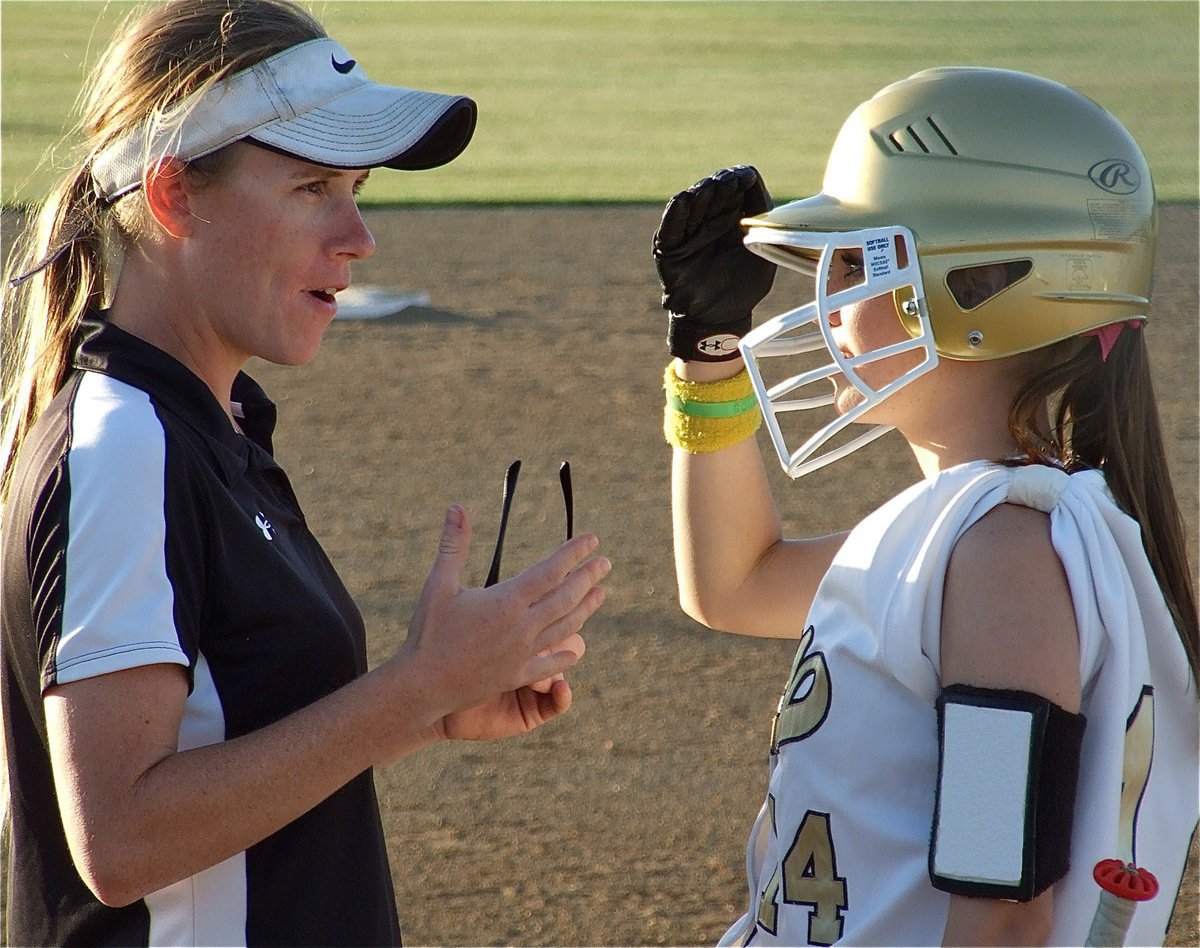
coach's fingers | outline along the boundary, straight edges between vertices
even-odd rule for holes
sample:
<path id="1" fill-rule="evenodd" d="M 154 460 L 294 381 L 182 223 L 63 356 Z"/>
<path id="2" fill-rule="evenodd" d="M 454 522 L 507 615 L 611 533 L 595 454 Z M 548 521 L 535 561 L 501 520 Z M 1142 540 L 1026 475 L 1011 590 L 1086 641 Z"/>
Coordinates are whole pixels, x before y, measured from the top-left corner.
<path id="1" fill-rule="evenodd" d="M 585 649 L 582 637 L 575 633 L 562 643 L 565 647 L 554 646 L 543 650 L 536 656 L 526 663 L 523 678 L 530 684 L 558 680 L 579 662 Z"/>
<path id="2" fill-rule="evenodd" d="M 567 614 L 576 607 L 589 591 L 604 579 L 611 570 L 612 564 L 606 557 L 596 556 L 584 562 L 565 577 L 563 581 L 530 606 L 532 621 L 540 628 L 546 627 Z"/>
<path id="3" fill-rule="evenodd" d="M 472 528 L 466 510 L 455 503 L 447 509 L 439 542 L 438 552 L 425 586 L 431 591 L 451 596 L 461 588 L 461 579 L 467 563 L 472 537 Z"/>
<path id="4" fill-rule="evenodd" d="M 546 649 L 558 650 L 573 634 L 578 633 L 604 602 L 606 597 L 605 591 L 598 585 L 589 588 L 579 601 L 569 610 L 544 626 L 533 644 L 539 654 Z"/>
<path id="5" fill-rule="evenodd" d="M 593 534 L 584 533 L 560 545 L 556 550 L 503 585 L 509 585 L 523 601 L 531 605 L 539 600 L 556 587 L 581 563 L 597 549 L 600 540 Z"/>
<path id="6" fill-rule="evenodd" d="M 461 579 L 469 551 L 472 531 L 470 522 L 465 510 L 460 505 L 452 505 L 446 511 L 437 554 L 430 572 L 426 578 L 414 611 L 405 645 L 405 651 L 411 651 L 425 641 L 425 633 L 429 627 L 439 627 L 440 617 L 461 590 Z"/>
<path id="7" fill-rule="evenodd" d="M 568 651 L 574 654 L 576 663 L 581 660 L 586 651 L 586 643 L 582 635 L 577 631 L 564 638 L 555 645 L 553 650 L 546 650 L 546 655 L 551 654 L 555 651 L 563 652 Z M 538 657 L 544 657 L 541 652 Z"/>
<path id="8" fill-rule="evenodd" d="M 576 629 L 551 646 L 541 649 L 534 658 L 546 658 L 557 652 L 568 651 L 574 654 L 576 662 L 582 658 L 586 651 L 586 642 Z"/>
<path id="9" fill-rule="evenodd" d="M 568 711 L 573 701 L 572 691 L 567 681 L 561 679 L 556 682 L 549 695 L 544 698 L 539 698 L 539 705 L 544 715 L 543 722 Z"/>
<path id="10" fill-rule="evenodd" d="M 558 679 L 544 692 L 528 688 L 518 689 L 517 696 L 518 703 L 527 728 L 532 729 L 568 711 L 572 703 L 572 693 L 569 685 L 564 679 Z"/>
<path id="11" fill-rule="evenodd" d="M 576 662 L 582 658 L 586 650 L 586 645 L 583 637 L 576 632 L 565 639 L 557 646 L 557 650 L 567 650 L 573 652 L 576 657 Z M 541 679 L 532 683 L 528 687 L 543 694 L 549 693 L 554 683 L 564 678 L 564 673 L 559 673 L 552 677 Z M 551 655 L 555 649 L 549 647 L 538 652 L 536 657 L 541 658 Z"/>
<path id="12" fill-rule="evenodd" d="M 541 694 L 548 694 L 556 681 L 565 680 L 565 675 L 561 673 L 550 678 L 542 679 L 527 686 L 530 689 Z"/>

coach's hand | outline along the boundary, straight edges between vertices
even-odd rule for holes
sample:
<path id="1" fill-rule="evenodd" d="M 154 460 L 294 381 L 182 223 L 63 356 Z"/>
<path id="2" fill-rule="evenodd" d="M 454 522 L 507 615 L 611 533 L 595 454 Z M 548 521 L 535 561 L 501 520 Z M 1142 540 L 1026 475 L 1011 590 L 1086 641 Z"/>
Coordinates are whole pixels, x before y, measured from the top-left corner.
<path id="1" fill-rule="evenodd" d="M 465 511 L 455 506 L 447 514 L 437 558 L 423 589 L 401 656 L 414 662 L 438 712 L 437 735 L 453 739 L 491 739 L 525 732 L 566 711 L 572 702 L 570 688 L 560 676 L 577 662 L 585 649 L 579 630 L 604 600 L 603 590 L 597 585 L 611 568 L 606 558 L 592 555 L 599 543 L 593 534 L 581 534 L 514 578 L 487 588 L 464 588 L 461 581 L 470 548 L 471 526 Z"/>
<path id="2" fill-rule="evenodd" d="M 777 266 L 745 249 L 740 219 L 769 211 L 774 206 L 758 171 L 749 165 L 723 169 L 675 195 L 667 204 L 653 240 L 653 256 L 663 289 L 662 304 L 669 313 L 668 343 L 671 355 L 691 361 L 724 361 L 738 356 L 737 341 L 750 330 L 752 310 L 771 289 Z"/>

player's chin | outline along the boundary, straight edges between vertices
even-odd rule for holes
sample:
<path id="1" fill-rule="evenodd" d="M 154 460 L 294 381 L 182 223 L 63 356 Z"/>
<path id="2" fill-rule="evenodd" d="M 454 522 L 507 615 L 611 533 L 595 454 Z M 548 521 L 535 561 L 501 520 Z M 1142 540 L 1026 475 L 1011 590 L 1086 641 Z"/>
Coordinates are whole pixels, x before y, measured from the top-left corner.
<path id="1" fill-rule="evenodd" d="M 833 407 L 838 415 L 846 415 L 863 403 L 864 397 L 861 392 L 848 382 L 839 379 L 835 384 L 835 390 Z"/>

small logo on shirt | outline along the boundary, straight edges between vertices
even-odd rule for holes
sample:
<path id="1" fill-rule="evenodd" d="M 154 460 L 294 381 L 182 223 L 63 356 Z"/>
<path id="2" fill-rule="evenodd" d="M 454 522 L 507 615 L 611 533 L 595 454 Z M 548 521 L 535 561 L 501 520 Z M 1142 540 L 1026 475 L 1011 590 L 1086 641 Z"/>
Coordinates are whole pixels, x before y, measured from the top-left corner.
<path id="1" fill-rule="evenodd" d="M 264 536 L 268 541 L 273 540 L 273 533 L 274 529 L 271 523 L 261 511 L 255 516 L 255 524 L 262 532 Z"/>
<path id="2" fill-rule="evenodd" d="M 344 62 L 337 61 L 335 57 L 331 54 L 331 64 L 336 71 L 341 74 L 347 74 L 352 71 L 356 64 L 355 59 L 350 59 Z"/>

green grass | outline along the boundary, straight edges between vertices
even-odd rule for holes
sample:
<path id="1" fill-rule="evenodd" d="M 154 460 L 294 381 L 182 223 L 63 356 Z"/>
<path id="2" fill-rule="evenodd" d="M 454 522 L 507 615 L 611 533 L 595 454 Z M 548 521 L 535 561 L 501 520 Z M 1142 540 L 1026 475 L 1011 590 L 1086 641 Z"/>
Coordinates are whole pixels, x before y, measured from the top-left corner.
<path id="1" fill-rule="evenodd" d="M 314 2 L 311 8 L 378 80 L 470 94 L 482 109 L 476 138 L 461 160 L 435 172 L 376 174 L 363 197 L 368 202 L 658 201 L 715 168 L 742 161 L 759 165 L 777 198 L 798 196 L 818 189 L 826 153 L 845 114 L 883 85 L 932 64 L 983 64 L 1035 72 L 1066 83 L 1104 104 L 1128 126 L 1147 153 L 1162 199 L 1196 201 L 1198 172 L 1198 5 L 1190 2 L 849 2 Z M 129 4 L 6 0 L 0 4 L 2 35 L 2 197 L 7 204 L 38 198 L 67 154 L 42 162 L 41 155 L 65 130 L 78 88 Z"/>

